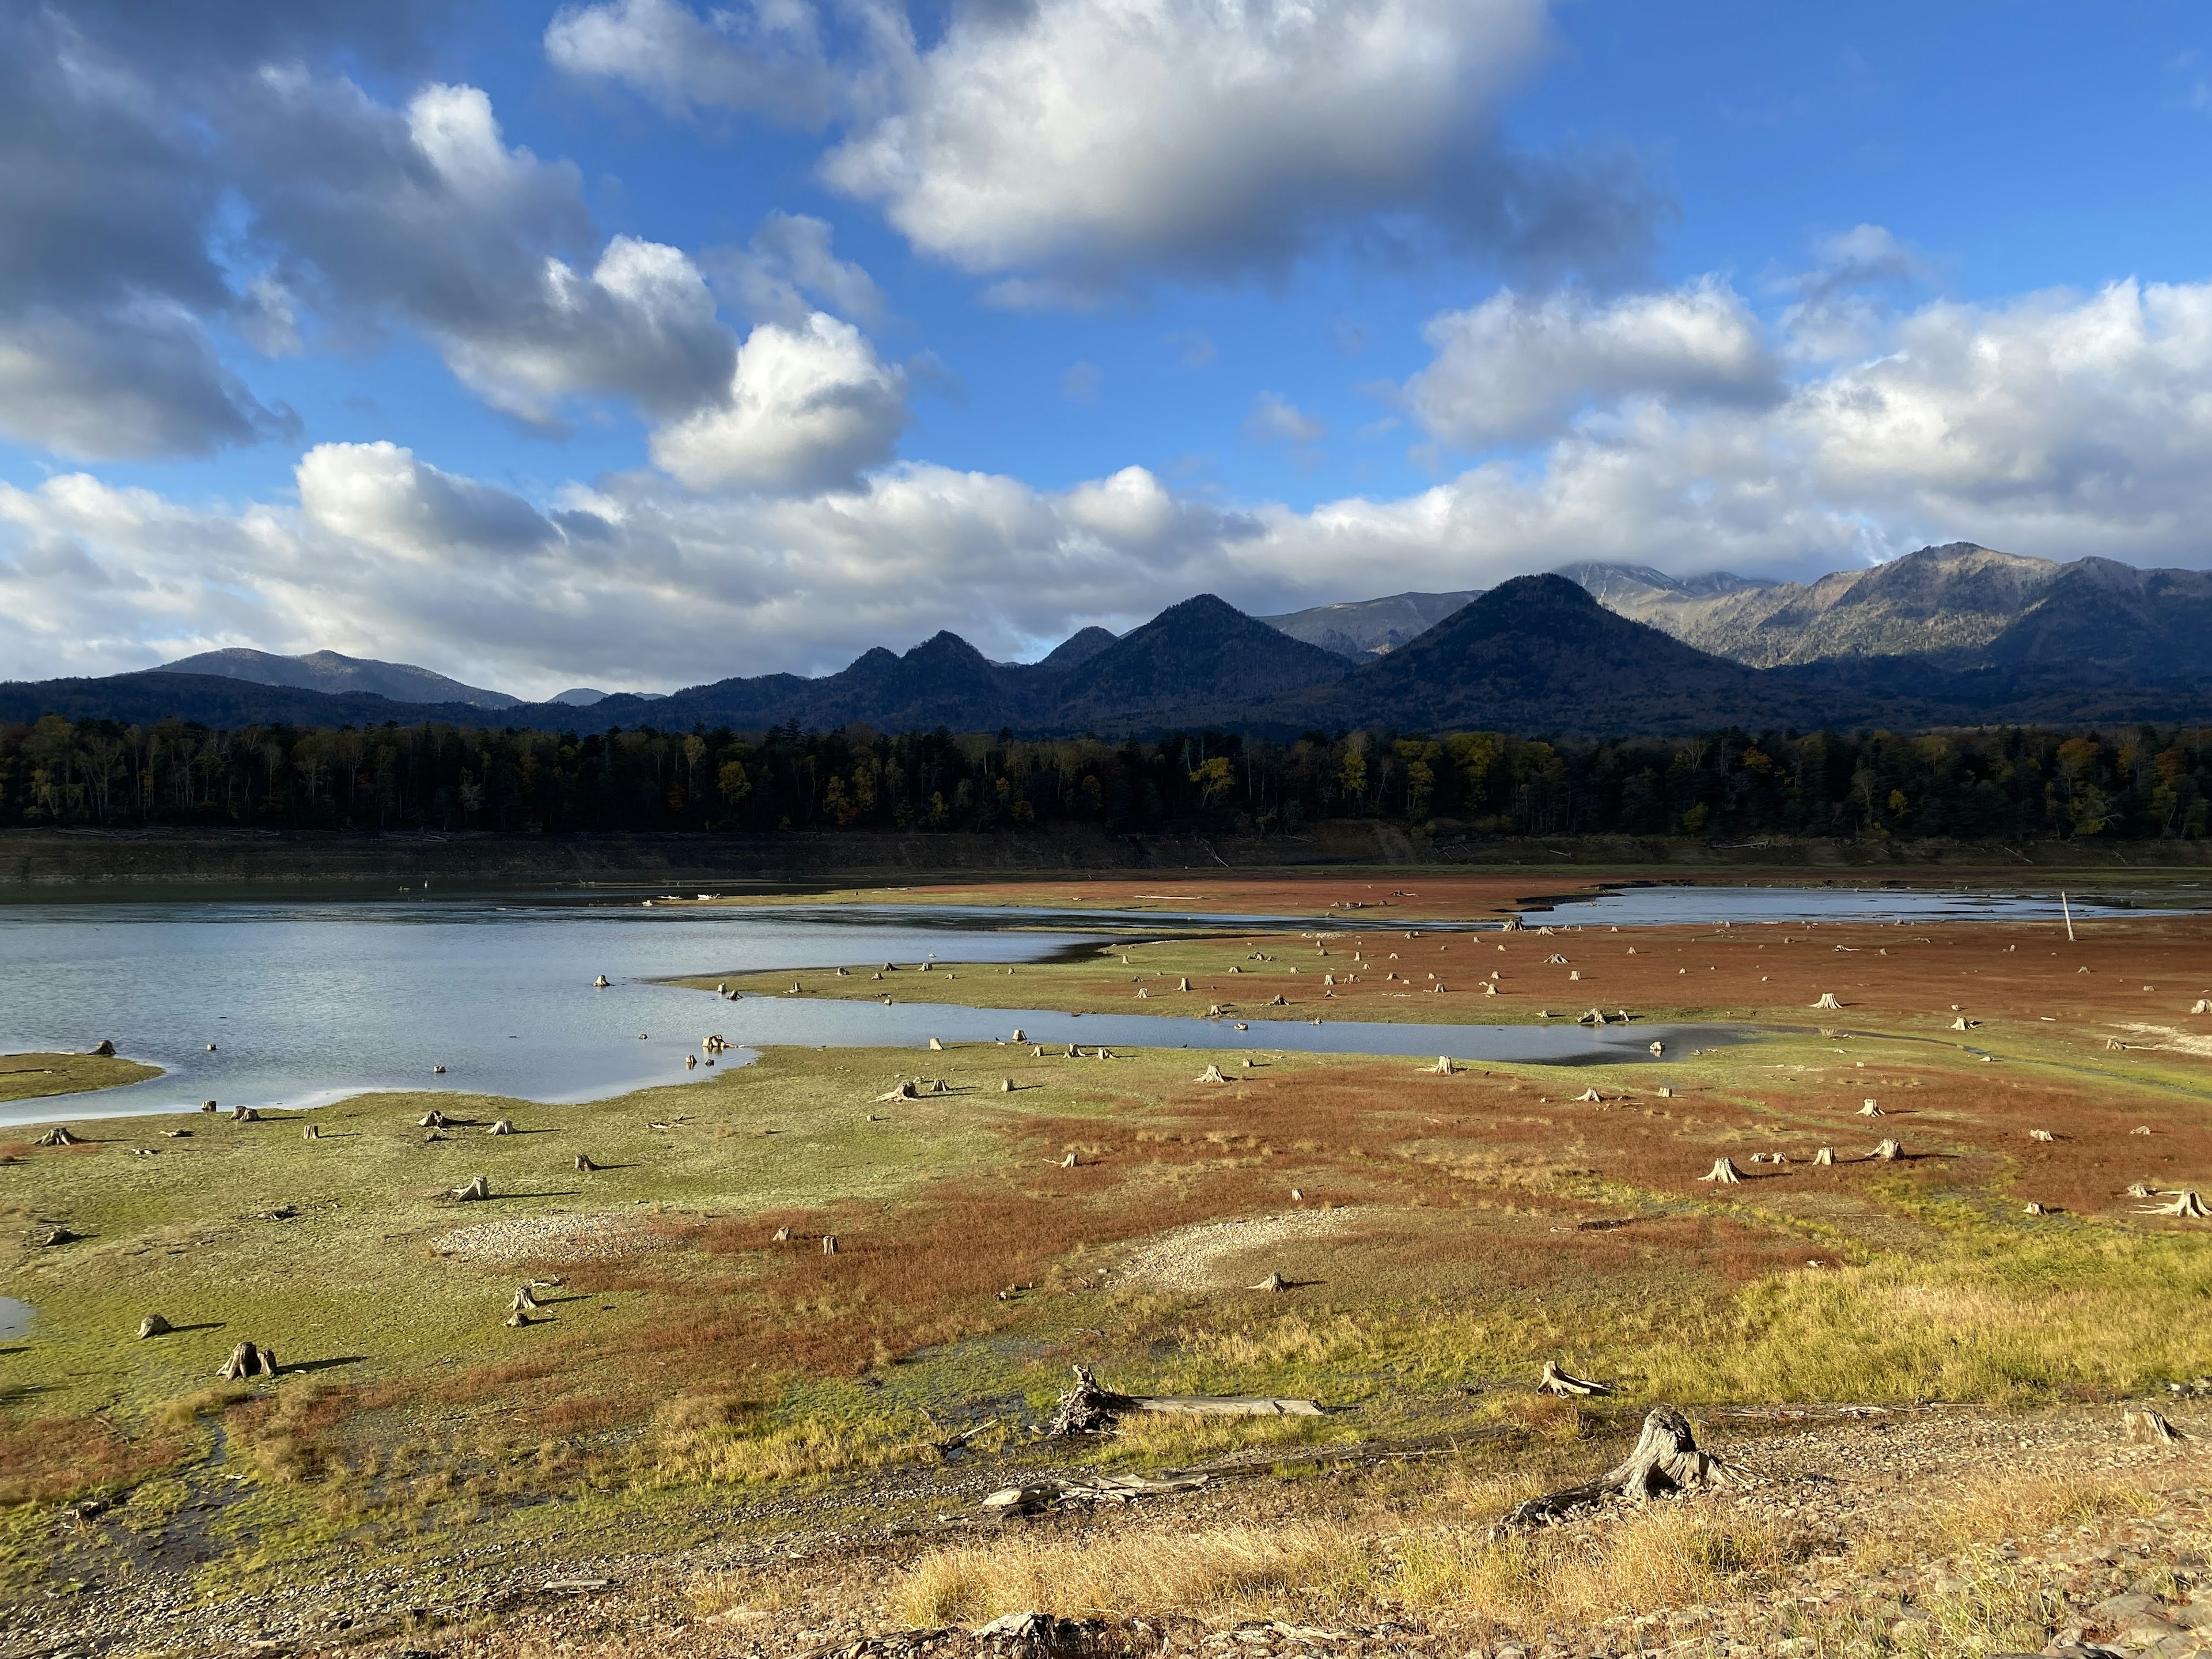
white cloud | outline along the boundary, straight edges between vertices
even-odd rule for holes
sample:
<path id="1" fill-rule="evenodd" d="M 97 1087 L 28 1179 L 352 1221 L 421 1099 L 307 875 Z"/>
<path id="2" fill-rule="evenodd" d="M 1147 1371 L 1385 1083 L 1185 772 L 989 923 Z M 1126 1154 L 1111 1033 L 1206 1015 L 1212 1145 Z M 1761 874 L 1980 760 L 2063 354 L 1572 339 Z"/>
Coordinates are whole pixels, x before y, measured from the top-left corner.
<path id="1" fill-rule="evenodd" d="M 1133 466 L 1060 492 L 926 464 L 884 466 L 810 491 L 791 484 L 820 459 L 781 450 L 770 407 L 805 405 L 809 389 L 890 376 L 855 331 L 823 317 L 802 331 L 763 325 L 752 414 L 702 422 L 700 464 L 735 467 L 762 488 L 705 497 L 642 474 L 527 500 L 386 445 L 322 446 L 300 462 L 297 504 L 188 507 L 75 474 L 0 493 L 0 656 L 20 675 L 114 671 L 223 643 L 397 658 L 527 693 L 589 680 L 660 688 L 744 672 L 834 669 L 872 644 L 907 645 L 949 627 L 1002 659 L 1096 621 L 1122 628 L 1194 592 L 1214 591 L 1260 614 L 1401 588 L 1460 588 L 1586 558 L 1806 575 L 1955 538 L 2057 558 L 2096 553 L 2139 562 L 2212 563 L 2202 530 L 2212 507 L 2212 286 L 2121 283 L 2091 295 L 2046 294 L 1979 307 L 1942 301 L 1884 317 L 1878 353 L 1805 371 L 1765 404 L 1636 392 L 1583 411 L 1553 441 L 1405 497 L 1224 512 Z"/>
<path id="2" fill-rule="evenodd" d="M 532 422 L 552 424 L 573 399 L 615 396 L 660 419 L 696 409 L 726 384 L 736 344 L 700 271 L 679 249 L 624 235 L 609 240 L 586 271 L 571 258 L 593 241 L 576 168 L 506 144 L 488 95 L 477 87 L 435 84 L 421 88 L 401 110 L 380 106 L 349 82 L 321 80 L 289 68 L 263 72 L 226 115 L 234 143 L 251 159 L 257 230 L 279 246 L 290 292 L 311 296 L 343 326 L 351 315 L 400 320 L 430 337 L 458 377 L 489 404 Z"/>
<path id="3" fill-rule="evenodd" d="M 821 219 L 776 211 L 765 216 L 744 250 L 719 250 L 708 258 L 718 282 L 753 320 L 800 324 L 817 307 L 864 324 L 879 320 L 884 312 L 882 295 L 866 271 L 856 264 L 838 259 L 832 252 L 833 228 Z"/>
<path id="4" fill-rule="evenodd" d="M 1602 305 L 1575 293 L 1535 300 L 1505 289 L 1475 307 L 1437 317 L 1425 330 L 1436 359 L 1407 384 L 1406 395 L 1425 428 L 1441 441 L 1466 448 L 1550 435 L 1579 409 L 1639 393 L 1674 403 L 1771 403 L 1781 395 L 1780 365 L 1762 341 L 1759 323 L 1739 297 L 1723 283 L 1709 279 L 1672 291 L 1628 295 Z"/>
<path id="5" fill-rule="evenodd" d="M 824 53 L 817 13 L 805 0 L 745 0 L 712 10 L 705 20 L 674 0 L 605 0 L 605 3 L 566 7 L 550 22 L 544 40 L 548 59 L 566 74 L 623 83 L 676 116 L 717 109 L 758 113 L 791 125 L 817 126 L 827 118 L 836 96 L 836 83 Z"/>
<path id="6" fill-rule="evenodd" d="M 1540 0 L 1038 0 L 1026 7 L 958 9 L 941 39 L 891 71 L 889 110 L 848 137 L 824 161 L 829 180 L 854 196 L 882 203 L 890 221 L 920 247 L 975 272 L 1038 265 L 1094 275 L 1155 264 L 1234 270 L 1287 258 L 1320 231 L 1382 213 L 1459 215 L 1458 191 L 1494 199 L 1503 180 L 1478 179 L 1492 147 L 1485 122 L 1498 94 L 1535 63 L 1546 40 Z"/>
<path id="7" fill-rule="evenodd" d="M 1287 446 L 1294 464 L 1303 471 L 1313 471 L 1322 459 L 1318 446 L 1327 434 L 1326 423 L 1304 411 L 1275 392 L 1263 391 L 1256 395 L 1243 427 L 1248 440 L 1262 446 L 1281 443 Z"/>
<path id="8" fill-rule="evenodd" d="M 803 491 L 848 486 L 860 471 L 889 460 L 906 418 L 904 371 L 884 363 L 856 327 L 817 312 L 798 328 L 771 323 L 757 327 L 738 352 L 726 399 L 655 432 L 651 444 L 654 463 L 695 490 L 734 488 L 774 491 Z"/>
<path id="9" fill-rule="evenodd" d="M 969 271 L 1000 276 L 986 293 L 998 304 L 1031 309 L 1097 304 L 1152 270 L 1224 277 L 1270 270 L 1334 236 L 1395 252 L 1445 246 L 1546 270 L 1613 269 L 1645 255 L 1656 208 L 1639 167 L 1622 153 L 1522 154 L 1498 140 L 1493 114 L 1501 94 L 1530 73 L 1547 48 L 1547 0 L 1042 0 L 952 6 L 935 39 L 919 42 L 906 9 L 888 0 L 858 0 L 838 9 L 835 49 L 822 0 L 750 0 L 701 13 L 676 0 L 601 0 L 561 12 L 545 36 L 549 58 L 573 76 L 626 86 L 672 113 L 738 111 L 843 133 L 821 162 L 823 178 L 854 198 L 877 203 L 915 246 Z"/>

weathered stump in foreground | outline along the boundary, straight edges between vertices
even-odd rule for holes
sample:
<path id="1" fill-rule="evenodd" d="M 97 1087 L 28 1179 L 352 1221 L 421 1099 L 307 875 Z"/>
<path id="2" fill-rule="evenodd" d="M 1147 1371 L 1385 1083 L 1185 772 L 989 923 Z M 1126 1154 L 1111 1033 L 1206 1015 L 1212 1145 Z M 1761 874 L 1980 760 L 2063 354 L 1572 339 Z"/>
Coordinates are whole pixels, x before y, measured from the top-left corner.
<path id="1" fill-rule="evenodd" d="M 1725 1484 L 1734 1477 L 1723 1461 L 1698 1447 L 1687 1419 L 1674 1407 L 1661 1406 L 1647 1413 L 1638 1443 L 1627 1459 L 1596 1480 L 1524 1501 L 1508 1512 L 1500 1524 L 1503 1530 L 1547 1523 L 1616 1497 L 1641 1501 L 1662 1494 Z"/>

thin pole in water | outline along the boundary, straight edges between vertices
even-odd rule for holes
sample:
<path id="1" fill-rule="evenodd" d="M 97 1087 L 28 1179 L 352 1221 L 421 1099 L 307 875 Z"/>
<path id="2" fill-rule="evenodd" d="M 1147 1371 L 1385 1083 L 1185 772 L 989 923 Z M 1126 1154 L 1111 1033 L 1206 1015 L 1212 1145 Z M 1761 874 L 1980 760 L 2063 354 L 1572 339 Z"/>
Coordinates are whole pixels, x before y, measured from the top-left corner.
<path id="1" fill-rule="evenodd" d="M 2061 896 L 2063 911 L 2069 943 L 2075 942 L 2075 936 L 2066 893 L 2062 890 Z"/>

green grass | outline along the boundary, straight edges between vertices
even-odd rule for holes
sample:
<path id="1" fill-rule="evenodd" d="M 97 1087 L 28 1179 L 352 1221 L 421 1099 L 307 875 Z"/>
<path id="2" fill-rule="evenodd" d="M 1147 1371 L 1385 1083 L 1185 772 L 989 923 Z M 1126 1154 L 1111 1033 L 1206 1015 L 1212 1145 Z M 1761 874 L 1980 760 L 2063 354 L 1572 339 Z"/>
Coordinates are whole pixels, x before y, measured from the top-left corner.
<path id="1" fill-rule="evenodd" d="M 21 1054 L 0 1055 L 0 1105 L 33 1098 L 101 1090 L 135 1083 L 160 1075 L 161 1068 L 113 1056 L 66 1054 Z M 13 1132 L 0 1127 L 0 1139 L 9 1138 Z"/>
<path id="2" fill-rule="evenodd" d="M 2027 1224 L 2003 1194 L 2010 1124 L 1977 1103 L 1990 1073 L 1957 1047 L 1796 1032 L 1650 1067 L 1487 1066 L 1492 1077 L 1424 1080 L 1407 1060 L 1287 1054 L 1231 1089 L 1194 1088 L 1204 1053 L 1155 1050 L 1081 1065 L 980 1044 L 943 1054 L 781 1049 L 706 1081 L 574 1107 L 449 1095 L 374 1095 L 246 1125 L 202 1114 L 105 1121 L 84 1149 L 31 1151 L 0 1174 L 11 1233 L 65 1223 L 83 1242 L 0 1255 L 0 1291 L 40 1310 L 30 1335 L 0 1350 L 0 1402 L 20 1464 L 0 1540 L 0 1573 L 95 1570 L 56 1555 L 50 1505 L 82 1489 L 108 1490 L 149 1536 L 194 1492 L 226 1494 L 214 1583 L 245 1583 L 362 1545 L 434 1552 L 458 1525 L 557 1553 L 605 1535 L 680 1540 L 708 1510 L 729 1530 L 732 1493 L 804 1491 L 817 1515 L 891 1516 L 879 1472 L 922 1460 L 942 1425 L 1046 1409 L 1079 1356 L 1133 1390 L 1304 1395 L 1357 1409 L 1319 1422 L 1151 1425 L 1090 1455 L 1146 1468 L 1249 1448 L 1295 1461 L 1344 1440 L 1463 1431 L 1506 1454 L 1582 1418 L 1532 1412 L 1523 1389 L 1546 1357 L 1623 1385 L 1594 1416 L 1631 1419 L 1648 1401 L 2106 1397 L 2212 1370 L 2212 1243 L 2112 1214 Z M 1297 1185 L 1382 1218 L 1341 1247 L 1275 1259 L 1317 1282 L 1293 1296 L 1080 1289 L 1131 1240 L 1197 1217 L 1268 1213 Z M 1819 1189 L 1778 1182 L 1723 1191 L 1683 1184 L 1721 1148 L 1814 1135 L 1854 1149 L 1881 1131 L 1836 1114 L 1875 1074 L 1896 1095 L 1911 1074 L 1946 1103 L 1910 1120 L 1913 1144 L 1955 1158 Z M 526 1262 L 473 1261 L 436 1248 L 455 1229 L 585 1211 L 662 1232 L 668 1249 L 566 1268 L 549 1322 L 512 1331 L 501 1322 Z M 2057 1032 L 2020 1045 L 2005 1073 L 2190 1121 L 2183 1066 L 2101 1076 Z M 271 1343 L 294 1371 L 276 1383 L 216 1389 L 215 1368 L 240 1337 Z M 955 1079 L 958 1093 L 878 1104 L 893 1076 L 918 1066 Z M 968 1252 L 1036 1286 L 1000 1302 L 992 1278 L 931 1282 Z M 1249 951 L 1241 942 L 1146 947 L 1218 972 Z M 1577 1243 L 1572 1221 L 1592 1213 L 1637 1215 L 1639 1229 Z M 416 1121 L 431 1104 L 477 1123 L 430 1146 Z M 990 974 L 962 969 L 929 985 L 987 1006 Z M 1033 1006 L 1054 969 L 996 975 Z M 482 1172 L 495 1201 L 455 1205 L 445 1191 Z M 190 1330 L 140 1343 L 137 1322 L 154 1310 Z M 800 1253 L 764 1248 L 775 1218 L 801 1226 Z M 1560 1103 L 1587 1084 L 1617 1101 L 1601 1114 Z M 818 1230 L 848 1238 L 832 1266 L 811 1244 Z M 1058 1170 L 1065 1146 L 1083 1145 L 1090 1177 Z M 981 1443 L 1019 1467 L 1004 1426 Z M 577 1152 L 613 1168 L 579 1176 Z M 501 1115 L 524 1133 L 483 1134 Z"/>

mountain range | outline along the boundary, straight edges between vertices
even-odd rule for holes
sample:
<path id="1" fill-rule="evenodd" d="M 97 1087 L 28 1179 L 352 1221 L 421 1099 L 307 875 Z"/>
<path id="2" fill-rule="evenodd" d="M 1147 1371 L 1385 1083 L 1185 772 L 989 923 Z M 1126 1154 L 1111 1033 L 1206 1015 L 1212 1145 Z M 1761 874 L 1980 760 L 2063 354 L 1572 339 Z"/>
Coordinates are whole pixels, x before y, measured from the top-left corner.
<path id="1" fill-rule="evenodd" d="M 659 696 L 577 690 L 532 704 L 411 667 L 319 653 L 307 659 L 221 651 L 133 675 L 0 685 L 0 719 L 32 720 L 46 712 L 143 724 L 173 716 L 227 727 L 257 722 L 337 725 L 424 720 L 568 729 L 805 726 L 1116 734 L 1211 724 L 1283 733 L 1377 723 L 1408 729 L 1486 728 L 1619 735 L 1726 726 L 1933 725 L 2201 719 L 2212 712 L 2212 574 L 2145 569 L 2093 557 L 2060 565 L 1958 543 L 1801 585 L 1719 574 L 1680 580 L 1647 568 L 1589 563 L 1464 593 L 1408 593 L 1261 619 L 1208 594 L 1185 600 L 1121 637 L 1089 627 L 1034 664 L 995 663 L 948 631 L 899 654 L 878 647 L 834 675 L 735 678 Z"/>

